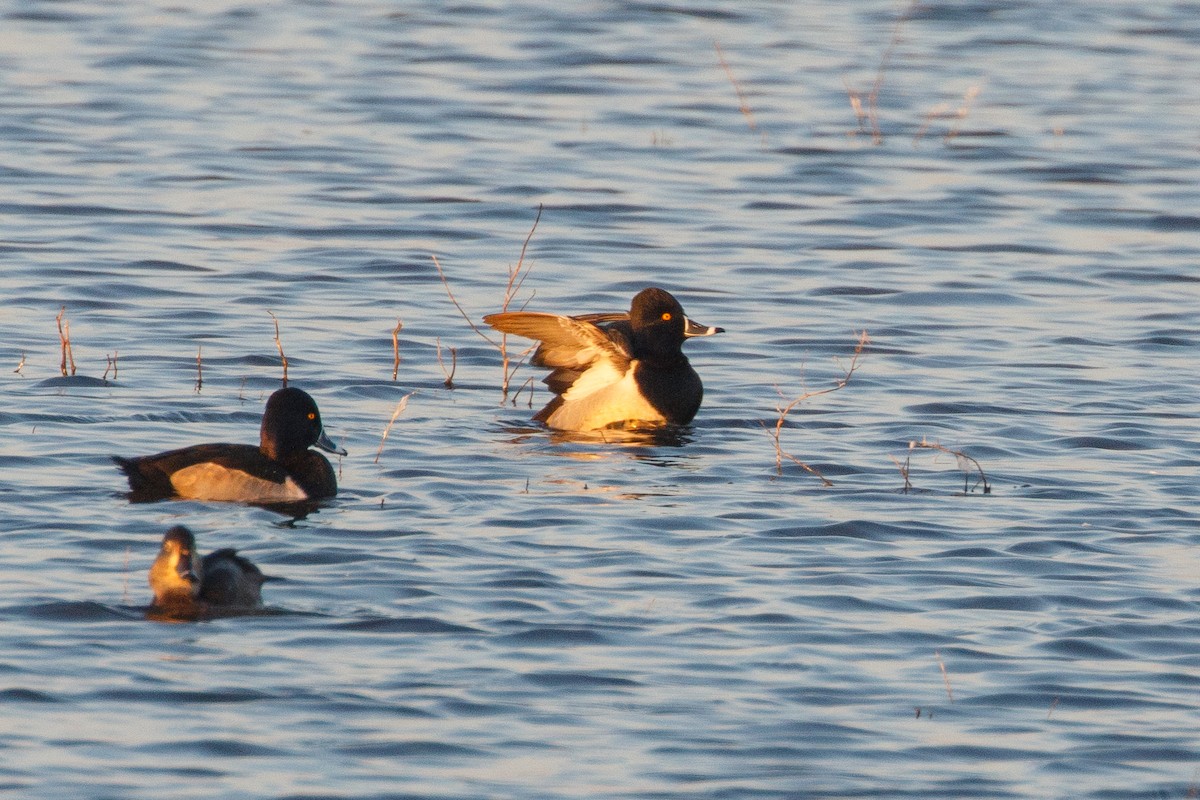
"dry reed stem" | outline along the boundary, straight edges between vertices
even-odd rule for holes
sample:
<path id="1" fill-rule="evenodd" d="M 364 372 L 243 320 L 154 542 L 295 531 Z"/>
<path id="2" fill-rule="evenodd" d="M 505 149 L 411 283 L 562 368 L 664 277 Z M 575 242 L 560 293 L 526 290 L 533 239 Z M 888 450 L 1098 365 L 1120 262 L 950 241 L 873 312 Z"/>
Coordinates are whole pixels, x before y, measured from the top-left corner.
<path id="1" fill-rule="evenodd" d="M 901 31 L 918 7 L 920 0 L 912 0 L 896 20 L 887 46 L 880 59 L 872 86 L 867 96 L 865 116 L 870 126 L 873 144 L 879 145 L 884 142 L 878 118 L 878 99 L 884 84 L 887 69 L 901 38 Z M 847 85 L 847 91 L 861 130 L 864 115 L 860 94 Z"/>
<path id="2" fill-rule="evenodd" d="M 530 376 L 514 394 L 512 403 L 515 408 L 518 399 L 522 391 L 528 389 L 528 407 L 532 410 L 535 384 L 535 378 L 531 377 Z"/>
<path id="3" fill-rule="evenodd" d="M 194 392 L 198 394 L 201 392 L 203 382 L 202 367 L 202 345 L 198 345 L 196 360 L 196 368 L 197 374 Z"/>
<path id="4" fill-rule="evenodd" d="M 907 493 L 913 488 L 910 479 L 910 458 L 906 458 L 902 464 L 895 456 L 890 456 L 896 466 L 901 474 L 904 481 L 903 493 Z"/>
<path id="5" fill-rule="evenodd" d="M 723 51 L 718 41 L 714 40 L 713 44 L 720 64 L 735 91 L 739 104 L 739 110 L 746 119 L 750 131 L 757 131 L 758 128 L 752 111 L 740 84 L 734 75 L 726 59 Z M 762 135 L 765 142 L 765 131 Z"/>
<path id="6" fill-rule="evenodd" d="M 972 85 L 964 94 L 962 102 L 959 108 L 955 113 L 953 119 L 953 123 L 949 131 L 943 136 L 943 142 L 948 143 L 957 135 L 962 123 L 969 114 L 974 101 L 982 89 L 977 85 Z"/>
<path id="7" fill-rule="evenodd" d="M 449 285 L 446 277 L 435 254 L 431 254 L 431 258 L 450 300 L 470 327 L 475 333 L 493 346 L 497 346 L 495 341 L 482 332 L 474 323 L 466 312 L 458 302 Z"/>
<path id="8" fill-rule="evenodd" d="M 960 450 L 955 450 L 934 442 L 928 442 L 923 438 L 920 442 L 914 441 L 909 441 L 909 450 L 922 449 L 928 449 L 954 456 L 964 476 L 964 494 L 972 493 L 975 488 L 982 485 L 982 494 L 991 494 L 991 487 L 979 461 Z M 912 489 L 908 472 L 909 461 L 907 457 L 903 466 L 893 457 L 904 478 L 905 484 L 903 491 L 906 493 Z M 979 478 L 973 487 L 970 483 L 970 479 L 973 472 L 978 472 Z"/>
<path id="9" fill-rule="evenodd" d="M 935 651 L 935 655 L 942 675 L 946 691 L 950 702 L 954 702 L 954 697 L 947 671 L 942 659 L 939 651 Z"/>
<path id="10" fill-rule="evenodd" d="M 65 318 L 66 310 L 64 304 L 55 319 L 58 327 L 62 355 L 60 365 L 61 376 L 76 375 L 76 370 L 70 338 L 69 327 L 69 320 Z M 70 370 L 68 374 L 68 361 L 70 366 Z"/>
<path id="11" fill-rule="evenodd" d="M 382 435 L 380 445 L 373 463 L 378 464 L 387 438 L 394 423 L 398 417 L 405 409 L 408 403 L 409 398 L 415 393 L 412 392 L 402 397 L 398 403 Z"/>
<path id="12" fill-rule="evenodd" d="M 22 374 L 22 371 L 26 362 L 26 355 L 23 351 L 19 363 L 16 368 L 13 372 L 16 374 Z"/>
<path id="13" fill-rule="evenodd" d="M 787 458 L 817 478 L 827 487 L 834 485 L 819 470 L 805 463 L 782 449 L 781 440 L 782 430 L 788 414 L 799 404 L 810 398 L 835 392 L 846 386 L 858 368 L 860 359 L 864 349 L 870 342 L 867 331 L 863 330 L 858 336 L 854 352 L 849 365 L 845 370 L 841 378 L 837 380 L 833 386 L 818 390 L 807 391 L 785 404 L 777 405 L 778 416 L 773 429 L 767 429 L 765 424 L 760 423 L 772 435 L 776 457 L 776 474 L 782 475 L 783 458 Z M 784 397 L 776 387 L 782 401 Z"/>
<path id="14" fill-rule="evenodd" d="M 430 254 L 449 298 L 471 329 L 481 338 L 499 351 L 502 361 L 502 403 L 508 398 L 510 382 L 516 371 L 524 362 L 520 361 L 510 367 L 511 360 L 507 350 L 507 335 L 502 333 L 498 342 L 482 331 L 471 319 L 453 294 L 445 274 L 436 255 Z M 506 312 L 525 282 L 531 268 L 524 265 L 528 246 L 537 228 L 545 206 L 540 203 L 535 219 L 523 243 L 517 264 L 509 268 L 504 297 L 500 311 Z M 521 307 L 522 311 L 533 298 L 532 294 Z M 452 356 L 457 352 L 451 348 Z"/>
<path id="15" fill-rule="evenodd" d="M 442 370 L 446 377 L 443 383 L 445 387 L 450 390 L 454 389 L 454 384 L 453 379 L 456 371 L 457 357 L 457 348 L 452 347 L 448 348 L 451 356 L 451 369 L 447 372 L 442 355 L 442 349 L 439 336 L 435 340 L 437 346 L 436 355 L 439 366 Z"/>
<path id="16" fill-rule="evenodd" d="M 268 310 L 267 312 L 272 318 L 274 325 L 274 341 L 277 347 L 281 360 L 283 373 L 282 380 L 282 385 L 286 388 L 288 384 L 288 361 L 283 349 L 280 334 L 278 320 L 272 311 Z"/>
<path id="17" fill-rule="evenodd" d="M 399 318 L 392 332 L 393 355 L 394 359 L 392 377 L 394 383 L 397 379 L 400 362 L 399 343 L 398 336 L 403 327 L 403 323 Z"/>
<path id="18" fill-rule="evenodd" d="M 861 97 L 858 91 L 852 88 L 847 79 L 843 78 L 843 82 L 851 107 L 854 112 L 858 126 L 857 133 L 865 132 L 866 128 L 867 115 L 862 106 Z"/>
<path id="19" fill-rule="evenodd" d="M 113 381 L 115 382 L 118 378 L 118 367 L 117 363 L 118 351 L 113 351 L 115 352 L 111 355 L 106 354 L 106 367 L 101 380 L 107 382 L 109 371 L 111 370 L 113 374 Z"/>
<path id="20" fill-rule="evenodd" d="M 972 85 L 964 94 L 958 109 L 951 111 L 948 103 L 938 104 L 925 115 L 922 125 L 915 136 L 913 143 L 915 147 L 925 135 L 934 119 L 948 119 L 953 120 L 953 124 L 943 136 L 943 142 L 948 143 L 957 135 L 963 121 L 969 114 L 973 102 L 982 89 L 977 85 Z"/>

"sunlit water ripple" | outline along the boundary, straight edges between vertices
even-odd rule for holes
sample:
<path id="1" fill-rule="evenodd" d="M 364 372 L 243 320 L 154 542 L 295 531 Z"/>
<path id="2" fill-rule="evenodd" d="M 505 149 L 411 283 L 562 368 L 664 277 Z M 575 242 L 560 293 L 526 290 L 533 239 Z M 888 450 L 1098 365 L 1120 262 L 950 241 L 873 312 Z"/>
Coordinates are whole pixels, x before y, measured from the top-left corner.
<path id="1" fill-rule="evenodd" d="M 19 0 L 0 14 L 0 289 L 0 452 L 2 456 L 0 788 L 22 797 L 292 797 L 395 798 L 1192 797 L 1200 781 L 1200 613 L 1195 354 L 1200 335 L 1199 19 L 1186 4 L 653 3 L 553 4 L 108 4 Z M 675 291 L 692 317 L 729 332 L 687 345 L 707 389 L 701 415 L 676 441 L 652 444 L 562 438 L 531 426 L 529 389 L 501 405 L 499 357 L 449 302 L 431 255 L 473 320 L 498 308 L 540 206 L 517 303 L 565 313 L 620 309 L 650 283 Z M 197 503 L 128 505 L 109 455 L 146 453 L 201 441 L 254 441 L 263 402 L 282 377 L 273 313 L 292 381 L 318 398 L 330 434 L 346 447 L 337 500 L 298 521 L 260 508 Z M 273 576 L 264 613 L 183 625 L 146 621 L 146 573 L 164 529 L 188 524 L 206 549 L 236 546 Z M 862 330 L 871 338 L 845 388 L 805 399 L 785 418 L 780 473 L 771 436 L 781 404 L 843 378 Z M 78 374 L 62 377 L 56 315 L 65 307 Z M 400 367 L 393 381 L 392 331 L 400 320 Z M 380 444 L 398 401 L 415 393 Z"/>

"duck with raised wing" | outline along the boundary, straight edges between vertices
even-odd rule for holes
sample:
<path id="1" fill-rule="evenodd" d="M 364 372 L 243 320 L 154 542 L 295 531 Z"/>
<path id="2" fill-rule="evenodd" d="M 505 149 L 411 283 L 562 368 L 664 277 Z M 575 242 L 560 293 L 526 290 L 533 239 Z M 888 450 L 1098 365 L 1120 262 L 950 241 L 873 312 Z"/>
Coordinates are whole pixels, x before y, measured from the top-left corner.
<path id="1" fill-rule="evenodd" d="M 636 294 L 629 312 L 569 316 L 532 312 L 505 312 L 484 316 L 484 321 L 496 330 L 540 342 L 530 363 L 553 370 L 544 380 L 556 397 L 533 418 L 559 430 L 587 431 L 613 427 L 633 428 L 688 424 L 697 413 L 703 396 L 702 382 L 680 348 L 686 338 L 715 335 L 725 329 L 697 324 L 686 317 L 679 302 L 665 289 L 650 287 Z"/>
<path id="2" fill-rule="evenodd" d="M 308 449 L 312 446 L 340 455 L 347 454 L 325 435 L 316 402 L 303 390 L 290 387 L 275 391 L 268 400 L 261 424 L 259 446 L 221 443 L 201 444 L 142 457 L 127 458 L 118 456 L 112 458 L 128 478 L 131 487 L 130 500 L 141 502 L 171 498 L 271 504 L 295 503 L 332 497 L 338 492 L 333 467 L 323 455 Z"/>

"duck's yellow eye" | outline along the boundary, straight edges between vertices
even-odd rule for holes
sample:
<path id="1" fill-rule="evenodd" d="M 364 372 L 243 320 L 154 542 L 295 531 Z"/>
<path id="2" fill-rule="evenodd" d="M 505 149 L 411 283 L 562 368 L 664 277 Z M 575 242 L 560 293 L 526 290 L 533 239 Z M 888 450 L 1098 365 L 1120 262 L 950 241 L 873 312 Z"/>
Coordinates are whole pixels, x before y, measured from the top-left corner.
<path id="1" fill-rule="evenodd" d="M 671 312 L 663 312 L 660 318 L 664 321 L 669 321 L 673 318 Z"/>
<path id="2" fill-rule="evenodd" d="M 315 420 L 316 416 L 317 415 L 313 412 L 309 412 L 307 416 L 308 420 Z"/>

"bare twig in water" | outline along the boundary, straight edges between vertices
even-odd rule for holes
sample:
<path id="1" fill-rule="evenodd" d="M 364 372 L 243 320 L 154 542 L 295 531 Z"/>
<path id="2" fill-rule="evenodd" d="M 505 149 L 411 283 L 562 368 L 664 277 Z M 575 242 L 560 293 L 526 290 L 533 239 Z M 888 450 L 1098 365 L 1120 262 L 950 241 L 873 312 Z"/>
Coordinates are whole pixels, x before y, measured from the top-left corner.
<path id="1" fill-rule="evenodd" d="M 111 355 L 106 354 L 106 367 L 101 380 L 107 382 L 107 381 L 110 370 L 112 371 L 114 383 L 118 378 L 118 369 L 117 362 L 118 350 Z"/>
<path id="2" fill-rule="evenodd" d="M 398 319 L 397 323 L 392 332 L 393 356 L 394 358 L 392 380 L 396 382 L 400 363 L 399 341 L 398 336 L 403 327 L 403 321 Z"/>
<path id="3" fill-rule="evenodd" d="M 401 398 L 396 407 L 382 435 L 380 445 L 373 463 L 378 464 L 387 438 L 394 423 L 398 417 L 405 409 L 409 400 L 413 393 L 409 393 Z"/>
<path id="4" fill-rule="evenodd" d="M 973 103 L 975 99 L 979 94 L 981 90 L 978 85 L 973 85 L 965 92 L 961 105 L 954 115 L 954 120 L 949 131 L 943 136 L 943 141 L 947 143 L 957 135 L 962 123 L 966 118 L 970 112 Z"/>
<path id="5" fill-rule="evenodd" d="M 895 22 L 889 42 L 878 64 L 874 81 L 866 99 L 865 117 L 870 126 L 873 144 L 877 145 L 882 144 L 883 138 L 878 118 L 878 99 L 884 84 L 886 71 L 900 41 L 902 28 L 919 6 L 919 0 L 912 0 Z M 847 91 L 861 130 L 864 117 L 860 93 L 851 88 L 847 82 Z"/>
<path id="6" fill-rule="evenodd" d="M 912 485 L 910 481 L 910 457 L 906 457 L 905 461 L 902 463 L 894 456 L 890 456 L 896 465 L 902 476 L 904 483 L 903 492 L 906 493 L 912 489 Z"/>
<path id="7" fill-rule="evenodd" d="M 760 423 L 772 436 L 775 449 L 777 475 L 782 475 L 783 458 L 787 458 L 820 480 L 824 486 L 833 486 L 832 482 L 826 478 L 815 468 L 803 462 L 782 449 L 781 437 L 787 416 L 796 406 L 810 398 L 835 392 L 847 385 L 858 367 L 863 350 L 870 341 L 867 333 L 864 329 L 859 335 L 851 361 L 841 377 L 832 386 L 819 390 L 807 391 L 784 405 L 782 392 L 780 392 L 781 403 L 777 407 L 778 416 L 773 428 L 768 428 L 764 423 Z"/>
<path id="8" fill-rule="evenodd" d="M 531 377 L 524 382 L 520 388 L 514 393 L 512 403 L 515 408 L 518 399 L 522 391 L 528 389 L 528 406 L 531 410 L 533 406 L 534 386 L 535 378 Z"/>
<path id="9" fill-rule="evenodd" d="M 956 136 L 963 121 L 968 116 L 973 102 L 981 91 L 979 85 L 973 85 L 965 92 L 958 109 L 951 111 L 948 103 L 942 103 L 932 109 L 925 115 L 922 125 L 914 137 L 913 143 L 915 147 L 925 135 L 933 119 L 950 119 L 954 122 L 943 137 L 943 141 L 947 143 Z"/>
<path id="10" fill-rule="evenodd" d="M 947 670 L 938 651 L 935 651 L 935 655 L 942 675 L 946 691 L 950 702 L 954 702 L 954 698 Z"/>
<path id="11" fill-rule="evenodd" d="M 436 355 L 439 366 L 442 370 L 446 377 L 443 383 L 446 388 L 452 390 L 454 386 L 453 378 L 456 371 L 457 357 L 457 348 L 451 347 L 449 350 L 451 358 L 451 368 L 447 372 L 442 355 L 442 349 L 440 341 L 440 337 L 435 338 L 437 348 Z"/>
<path id="12" fill-rule="evenodd" d="M 1051 703 L 1047 713 L 1047 720 L 1049 720 L 1054 712 L 1058 706 L 1060 701 L 1060 697 L 1056 696 Z"/>
<path id="13" fill-rule="evenodd" d="M 21 374 L 25 364 L 26 360 L 26 355 L 23 351 L 19 363 L 16 368 L 13 372 L 16 374 Z"/>
<path id="14" fill-rule="evenodd" d="M 501 334 L 499 341 L 492 338 L 481 330 L 472 320 L 456 299 L 436 255 L 431 255 L 439 276 L 451 301 L 472 330 L 481 338 L 499 351 L 502 361 L 502 402 L 508 398 L 510 381 L 523 361 L 519 361 L 510 367 L 511 360 L 507 350 L 507 334 Z M 532 226 L 523 243 L 518 261 L 515 266 L 510 266 L 501 312 L 507 311 L 524 284 L 530 270 L 525 264 L 525 258 L 528 246 L 540 221 L 545 206 L 539 204 L 538 211 Z M 456 352 L 451 348 L 452 355 Z"/>
<path id="15" fill-rule="evenodd" d="M 62 376 L 75 375 L 76 370 L 70 338 L 69 327 L 69 321 L 66 317 L 66 310 L 64 304 L 56 318 L 60 340 L 62 356 L 60 366 Z M 68 374 L 68 362 L 71 367 Z"/>
<path id="16" fill-rule="evenodd" d="M 203 382 L 202 367 L 202 345 L 198 345 L 196 360 L 196 367 L 197 373 L 196 377 L 195 390 L 197 394 L 201 392 Z"/>
<path id="17" fill-rule="evenodd" d="M 283 349 L 280 336 L 278 320 L 272 311 L 267 310 L 273 321 L 275 334 L 274 338 L 281 360 L 283 373 L 282 380 L 282 384 L 286 389 L 288 382 L 288 361 Z"/>
<path id="18" fill-rule="evenodd" d="M 719 62 L 727 77 L 734 89 L 739 103 L 739 110 L 746 119 L 748 127 L 752 131 L 758 130 L 755 118 L 740 84 L 734 75 L 726 59 L 723 51 L 718 41 L 714 40 L 713 44 Z M 765 143 L 766 135 L 763 131 L 762 136 Z"/>
<path id="19" fill-rule="evenodd" d="M 856 133 L 862 133 L 866 131 L 867 115 L 863 108 L 860 93 L 852 87 L 851 87 L 847 79 L 843 78 L 843 83 L 847 93 L 850 104 L 855 115 L 858 128 Z"/>
<path id="20" fill-rule="evenodd" d="M 948 454 L 954 456 L 964 476 L 964 494 L 972 493 L 974 489 L 982 486 L 982 494 L 990 494 L 991 488 L 979 461 L 960 450 L 955 450 L 934 442 L 927 441 L 923 438 L 920 442 L 914 441 L 909 441 L 909 451 L 917 449 L 926 449 Z M 913 488 L 908 476 L 909 457 L 902 465 L 893 457 L 903 476 L 905 485 L 903 491 L 906 493 Z M 973 486 L 970 481 L 973 473 L 978 473 L 978 478 Z"/>

